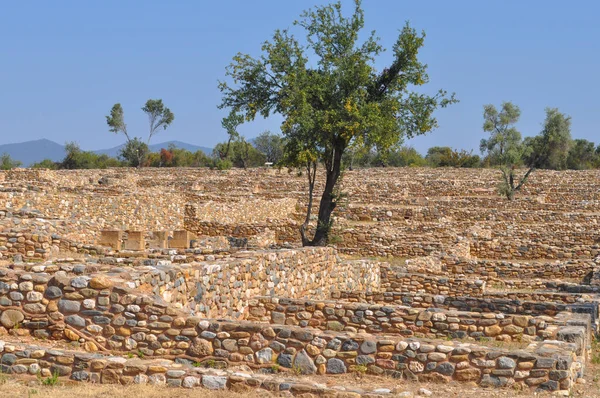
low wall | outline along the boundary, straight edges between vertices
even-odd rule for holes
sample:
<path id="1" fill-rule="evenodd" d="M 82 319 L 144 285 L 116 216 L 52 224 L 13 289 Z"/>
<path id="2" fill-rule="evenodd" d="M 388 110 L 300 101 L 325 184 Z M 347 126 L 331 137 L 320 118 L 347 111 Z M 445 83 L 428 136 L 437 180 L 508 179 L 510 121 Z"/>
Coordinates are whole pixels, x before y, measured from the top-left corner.
<path id="1" fill-rule="evenodd" d="M 47 259 L 62 252 L 65 253 L 73 253 L 100 254 L 105 250 L 96 246 L 76 242 L 63 238 L 56 234 L 50 234 L 40 231 L 39 233 L 33 232 L 18 232 L 10 231 L 0 231 L 0 258 L 11 259 L 15 256 L 19 256 L 26 259 Z"/>
<path id="2" fill-rule="evenodd" d="M 408 273 L 404 267 L 384 266 L 380 268 L 381 276 L 381 291 L 395 291 L 419 293 L 436 294 L 454 296 L 468 296 L 477 297 L 484 294 L 486 283 L 482 280 L 477 280 L 448 276 L 450 277 L 442 276 Z"/>
<path id="3" fill-rule="evenodd" d="M 194 339 L 192 353 L 179 359 L 185 363 L 197 362 L 217 364 L 246 364 L 252 367 L 267 367 L 291 370 L 298 374 L 343 374 L 365 370 L 369 373 L 422 381 L 446 381 L 472 382 L 485 387 L 501 387 L 518 384 L 525 388 L 535 388 L 553 391 L 558 389 L 569 390 L 582 371 L 582 364 L 573 358 L 576 345 L 557 342 L 534 345 L 518 352 L 460 343 L 429 340 L 382 338 L 366 334 L 353 335 L 324 333 L 317 330 L 294 327 L 274 327 L 244 322 L 240 323 L 221 321 L 200 321 L 195 328 L 200 337 Z M 40 374 L 43 378 L 55 374 L 75 380 L 108 383 L 147 383 L 190 387 L 201 383 L 210 388 L 224 388 L 228 383 L 227 373 L 221 372 L 218 378 L 208 375 L 197 376 L 203 372 L 186 366 L 175 366 L 170 362 L 151 362 L 121 358 L 44 349 L 37 347 L 21 347 L 0 342 L 0 361 L 3 372 L 17 374 Z"/>
<path id="4" fill-rule="evenodd" d="M 347 331 L 352 332 L 397 334 L 408 337 L 443 338 L 448 337 L 458 339 L 468 338 L 479 339 L 489 338 L 501 341 L 531 341 L 537 338 L 544 340 L 557 338 L 558 325 L 566 324 L 565 315 L 556 319 L 548 316 L 527 316 L 459 311 L 427 310 L 401 306 L 377 305 L 311 300 L 297 300 L 275 297 L 258 297 L 250 301 L 247 320 L 275 324 L 294 325 L 304 327 L 310 326 L 322 330 Z"/>
<path id="5" fill-rule="evenodd" d="M 482 260 L 477 259 L 451 258 L 442 258 L 442 270 L 455 274 L 465 274 L 471 277 L 476 276 L 480 277 L 532 279 L 536 278 L 547 279 L 575 279 L 582 280 L 598 266 L 591 260 L 586 261 L 536 262 L 529 263 L 504 261 Z"/>
<path id="6" fill-rule="evenodd" d="M 332 299 L 374 304 L 394 305 L 405 305 L 414 308 L 436 308 L 471 312 L 494 313 L 537 316 L 541 315 L 550 316 L 555 316 L 562 312 L 569 312 L 583 314 L 590 314 L 592 325 L 596 329 L 599 316 L 600 300 L 596 298 L 591 298 L 587 295 L 552 293 L 539 293 L 535 292 L 527 293 L 487 293 L 480 297 L 459 297 L 439 295 L 407 293 L 403 292 L 371 292 L 337 291 L 332 293 Z"/>
<path id="7" fill-rule="evenodd" d="M 200 264 L 187 269 L 186 283 L 188 287 L 188 294 L 194 299 L 189 304 L 191 309 L 199 315 L 209 317 L 225 317 L 238 320 L 246 310 L 250 298 L 263 295 L 285 295 L 292 298 L 309 297 L 327 299 L 334 289 L 371 291 L 379 288 L 380 263 L 376 262 L 360 261 L 340 262 L 332 248 L 304 248 L 302 249 L 257 252 L 239 252 L 232 255 L 230 261 Z"/>

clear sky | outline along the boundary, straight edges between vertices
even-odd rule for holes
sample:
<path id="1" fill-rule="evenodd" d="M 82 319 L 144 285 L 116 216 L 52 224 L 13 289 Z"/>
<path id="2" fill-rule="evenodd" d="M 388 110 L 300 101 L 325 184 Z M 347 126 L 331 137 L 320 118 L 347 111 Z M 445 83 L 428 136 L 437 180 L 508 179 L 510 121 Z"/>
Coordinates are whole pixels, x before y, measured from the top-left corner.
<path id="1" fill-rule="evenodd" d="M 276 29 L 289 27 L 304 9 L 324 2 L 317 0 L 230 0 L 210 1 L 190 0 L 18 1 L 0 0 L 2 16 L 0 26 L 0 144 L 47 138 L 57 142 L 76 141 L 85 149 L 99 149 L 120 145 L 125 139 L 108 132 L 104 117 L 116 101 L 123 105 L 129 131 L 146 136 L 147 120 L 140 109 L 148 98 L 161 98 L 176 115 L 173 125 L 152 139 L 155 143 L 173 139 L 210 147 L 227 138 L 219 123 L 225 112 L 216 108 L 221 99 L 216 82 L 223 78 L 225 66 L 238 51 L 259 56 L 260 46 Z M 522 117 L 518 126 L 524 135 L 534 135 L 540 131 L 545 106 L 556 107 L 572 117 L 572 137 L 600 141 L 600 23 L 600 4 L 597 0 L 561 1 L 546 0 L 446 1 L 363 0 L 367 30 L 376 30 L 386 48 L 390 48 L 406 20 L 427 35 L 421 59 L 429 65 L 430 91 L 440 88 L 455 92 L 461 103 L 437 112 L 440 128 L 426 136 L 407 142 L 423 152 L 432 145 L 447 145 L 455 148 L 476 149 L 482 136 L 482 108 L 484 104 L 512 101 L 521 107 Z M 239 131 L 250 139 L 265 130 L 278 131 L 281 119 L 277 117 L 244 125 Z M 383 68 L 391 55 L 388 51 L 377 64 Z M 350 13 L 354 2 L 343 0 L 344 8 Z"/>

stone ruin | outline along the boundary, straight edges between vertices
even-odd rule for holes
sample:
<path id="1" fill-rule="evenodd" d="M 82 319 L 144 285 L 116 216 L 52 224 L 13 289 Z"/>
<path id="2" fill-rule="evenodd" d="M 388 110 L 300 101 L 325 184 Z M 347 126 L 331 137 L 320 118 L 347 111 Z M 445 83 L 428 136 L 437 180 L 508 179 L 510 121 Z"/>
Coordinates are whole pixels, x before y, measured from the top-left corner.
<path id="1" fill-rule="evenodd" d="M 419 169 L 361 169 L 347 172 L 343 185 L 351 200 L 336 211 L 334 248 L 300 248 L 298 230 L 306 204 L 304 178 L 276 170 L 216 171 L 193 169 L 92 170 L 82 171 L 13 170 L 0 173 L 0 371 L 21 378 L 58 375 L 59 379 L 98 383 L 136 383 L 212 389 L 260 388 L 282 395 L 385 396 L 398 391 L 392 387 L 399 378 L 419 382 L 450 382 L 489 387 L 570 393 L 592 359 L 592 341 L 598 333 L 600 293 L 600 172 L 537 172 L 515 202 L 502 201 L 495 192 L 497 173 L 492 170 Z M 342 374 L 380 375 L 378 389 L 357 386 L 321 384 L 303 376 L 316 374 L 333 379 Z"/>

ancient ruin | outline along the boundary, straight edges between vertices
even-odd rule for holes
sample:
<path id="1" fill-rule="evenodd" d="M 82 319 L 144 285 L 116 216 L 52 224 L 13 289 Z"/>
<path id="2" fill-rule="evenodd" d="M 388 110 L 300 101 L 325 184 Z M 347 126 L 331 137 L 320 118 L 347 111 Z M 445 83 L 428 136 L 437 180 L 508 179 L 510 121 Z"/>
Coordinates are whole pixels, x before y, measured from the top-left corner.
<path id="1" fill-rule="evenodd" d="M 185 388 L 232 389 L 262 389 L 278 394 L 307 394 L 343 397 L 391 395 L 400 380 L 571 394 L 592 360 L 600 300 L 600 171 L 538 171 L 517 200 L 508 202 L 497 195 L 498 171 L 487 169 L 449 169 L 405 168 L 346 171 L 342 185 L 349 201 L 336 210 L 332 247 L 301 248 L 298 230 L 306 208 L 305 178 L 287 170 L 127 169 L 63 171 L 16 169 L 0 173 L 0 371 L 14 377 L 36 377 L 96 383 L 151 384 Z M 377 388 L 335 382 L 342 375 L 379 376 Z M 313 382 L 307 375 L 321 375 L 332 383 Z"/>

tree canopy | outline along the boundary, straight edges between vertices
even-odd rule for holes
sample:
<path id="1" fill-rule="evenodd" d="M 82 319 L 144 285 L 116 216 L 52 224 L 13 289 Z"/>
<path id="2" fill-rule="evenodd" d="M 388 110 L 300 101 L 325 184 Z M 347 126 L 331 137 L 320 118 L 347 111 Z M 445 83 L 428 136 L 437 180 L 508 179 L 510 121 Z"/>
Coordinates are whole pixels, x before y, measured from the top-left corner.
<path id="1" fill-rule="evenodd" d="M 393 48 L 393 60 L 389 66 L 378 72 L 373 62 L 383 49 L 373 31 L 361 41 L 364 18 L 361 2 L 356 0 L 353 15 L 343 16 L 341 2 L 306 10 L 294 25 L 305 33 L 305 45 L 288 30 L 276 30 L 272 38 L 264 43 L 259 57 L 238 53 L 226 70 L 227 81 L 220 82 L 219 87 L 223 95 L 221 106 L 244 115 L 246 120 L 252 120 L 258 115 L 267 117 L 276 112 L 285 118 L 281 128 L 286 140 L 286 158 L 312 167 L 317 159 L 324 164 L 326 176 L 326 182 L 319 206 L 318 221 L 314 238 L 310 241 L 301 230 L 304 244 L 318 245 L 327 244 L 331 223 L 331 215 L 337 203 L 334 191 L 341 173 L 341 158 L 349 146 L 362 146 L 386 149 L 404 139 L 429 132 L 438 126 L 433 111 L 456 101 L 443 90 L 432 96 L 413 91 L 413 87 L 426 84 L 429 80 L 425 65 L 418 60 L 418 53 L 424 42 L 424 33 L 419 34 L 408 23 L 402 28 Z"/>
<path id="2" fill-rule="evenodd" d="M 120 103 L 115 104 L 111 109 L 110 114 L 105 118 L 110 131 L 116 134 L 121 133 L 126 137 L 126 146 L 121 150 L 120 155 L 123 159 L 127 160 L 129 164 L 140 168 L 144 163 L 144 159 L 148 152 L 148 148 L 151 138 L 161 129 L 166 130 L 169 125 L 174 121 L 174 115 L 169 108 L 165 107 L 161 99 L 154 100 L 150 98 L 141 109 L 148 116 L 149 124 L 149 134 L 145 142 L 140 138 L 130 136 L 125 122 L 124 111 Z"/>
<path id="3" fill-rule="evenodd" d="M 489 165 L 498 165 L 515 164 L 520 162 L 522 151 L 521 140 L 522 142 L 521 134 L 514 125 L 518 122 L 521 114 L 519 107 L 510 102 L 504 102 L 499 112 L 494 105 L 489 104 L 484 106 L 484 121 L 483 128 L 484 132 L 490 133 L 489 139 L 482 139 L 480 143 L 480 149 L 482 153 L 486 154 L 486 160 Z"/>

